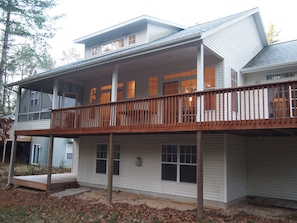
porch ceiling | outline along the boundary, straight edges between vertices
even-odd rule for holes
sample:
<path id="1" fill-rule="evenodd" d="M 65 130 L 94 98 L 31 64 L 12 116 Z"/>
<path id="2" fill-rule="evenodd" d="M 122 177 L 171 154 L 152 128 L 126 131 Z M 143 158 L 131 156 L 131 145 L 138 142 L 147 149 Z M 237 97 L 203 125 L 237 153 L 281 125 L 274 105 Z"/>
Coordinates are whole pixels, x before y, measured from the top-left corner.
<path id="1" fill-rule="evenodd" d="M 197 55 L 197 46 L 187 46 L 187 47 L 170 50 L 160 53 L 149 54 L 145 56 L 140 56 L 136 58 L 127 59 L 118 63 L 111 63 L 104 65 L 99 65 L 92 68 L 77 71 L 69 73 L 63 76 L 63 79 L 69 80 L 76 81 L 80 83 L 89 82 L 96 80 L 98 80 L 98 75 L 101 78 L 111 76 L 114 64 L 118 64 L 118 70 L 119 76 L 127 74 L 142 74 L 149 71 L 152 73 L 161 69 L 170 71 L 172 69 L 172 65 L 177 66 L 185 66 L 185 64 L 191 66 L 196 67 Z M 221 60 L 213 54 L 206 48 L 204 52 L 205 56 L 205 60 L 206 66 L 211 60 L 211 63 Z"/>

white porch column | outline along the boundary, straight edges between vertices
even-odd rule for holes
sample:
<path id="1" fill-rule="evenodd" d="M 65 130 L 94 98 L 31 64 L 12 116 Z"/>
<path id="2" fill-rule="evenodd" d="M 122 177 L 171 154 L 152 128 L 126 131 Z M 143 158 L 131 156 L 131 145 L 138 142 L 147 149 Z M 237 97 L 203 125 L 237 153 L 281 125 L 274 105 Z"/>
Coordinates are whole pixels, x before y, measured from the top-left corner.
<path id="1" fill-rule="evenodd" d="M 53 89 L 53 96 L 52 109 L 54 109 L 58 108 L 58 88 L 59 80 L 57 79 L 55 79 Z"/>
<path id="2" fill-rule="evenodd" d="M 117 100 L 117 92 L 118 76 L 118 68 L 116 64 L 113 69 L 112 78 L 112 83 L 111 98 L 111 102 L 116 102 Z M 115 106 L 111 106 L 110 111 L 110 124 L 111 126 L 115 126 L 116 124 L 116 108 Z"/>
<path id="3" fill-rule="evenodd" d="M 197 48 L 197 91 L 203 91 L 204 89 L 204 48 L 203 43 L 200 43 Z M 204 96 L 199 96 L 201 97 L 197 97 L 197 109 L 196 120 L 197 122 L 204 121 Z"/>
<path id="4" fill-rule="evenodd" d="M 118 76 L 118 67 L 116 64 L 113 69 L 112 78 L 112 85 L 111 98 L 111 102 L 116 102 L 117 100 L 117 92 Z"/>

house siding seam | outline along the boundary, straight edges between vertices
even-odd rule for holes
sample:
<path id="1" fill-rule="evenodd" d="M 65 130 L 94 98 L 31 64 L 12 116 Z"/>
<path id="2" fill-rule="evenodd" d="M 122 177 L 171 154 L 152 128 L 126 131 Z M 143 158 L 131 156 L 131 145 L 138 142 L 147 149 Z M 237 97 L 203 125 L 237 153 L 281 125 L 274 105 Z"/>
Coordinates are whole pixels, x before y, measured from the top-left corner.
<path id="1" fill-rule="evenodd" d="M 178 145 L 187 144 L 196 144 L 196 134 L 187 134 L 177 135 L 163 134 L 161 135 L 144 135 L 140 136 L 130 135 L 115 135 L 113 143 L 121 145 L 120 175 L 113 177 L 113 186 L 119 188 L 152 193 L 163 194 L 170 196 L 178 196 L 190 198 L 197 198 L 197 185 L 189 183 L 180 183 L 161 180 L 161 144 L 174 144 Z M 219 202 L 224 202 L 224 151 L 221 147 L 223 136 L 222 134 L 215 135 L 203 135 L 204 161 L 204 199 Z M 82 136 L 80 141 L 80 156 L 78 176 L 78 180 L 81 184 L 103 186 L 107 186 L 107 174 L 95 174 L 96 162 L 96 143 L 108 143 L 108 136 Z M 136 166 L 135 161 L 136 157 L 142 157 L 142 166 Z"/>
<path id="2" fill-rule="evenodd" d="M 203 40 L 203 44 L 219 55 L 224 59 L 224 74 L 224 87 L 231 87 L 231 68 L 238 72 L 239 70 L 263 48 L 257 29 L 253 16 L 250 16 L 246 18 L 207 37 Z M 239 85 L 243 85 L 243 78 L 239 77 Z"/>
<path id="3" fill-rule="evenodd" d="M 261 196 L 282 199 L 297 200 L 296 186 L 297 184 L 297 149 L 296 151 L 297 137 L 263 137 L 261 138 L 253 138 L 247 141 L 248 149 L 247 156 L 248 154 L 248 195 L 255 196 Z"/>

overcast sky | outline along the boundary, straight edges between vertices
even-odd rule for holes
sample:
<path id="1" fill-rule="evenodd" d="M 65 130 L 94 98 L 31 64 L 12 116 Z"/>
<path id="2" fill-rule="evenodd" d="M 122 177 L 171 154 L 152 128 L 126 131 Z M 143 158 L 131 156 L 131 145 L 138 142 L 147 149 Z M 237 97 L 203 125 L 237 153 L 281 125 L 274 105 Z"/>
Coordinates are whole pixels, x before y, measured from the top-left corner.
<path id="1" fill-rule="evenodd" d="M 63 1 L 55 11 L 67 15 L 56 25 L 62 28 L 50 42 L 52 49 L 52 54 L 55 60 L 62 58 L 62 51 L 74 46 L 81 50 L 82 46 L 73 44 L 73 40 L 101 30 L 109 27 L 145 14 L 150 16 L 187 26 L 192 26 L 198 23 L 202 23 L 247 10 L 257 7 L 259 8 L 264 26 L 267 29 L 270 22 L 274 24 L 277 30 L 281 30 L 279 37 L 281 42 L 297 39 L 297 32 L 296 25 L 297 17 L 296 8 L 297 2 L 293 0 L 228 0 L 124 0 L 61 0 Z"/>

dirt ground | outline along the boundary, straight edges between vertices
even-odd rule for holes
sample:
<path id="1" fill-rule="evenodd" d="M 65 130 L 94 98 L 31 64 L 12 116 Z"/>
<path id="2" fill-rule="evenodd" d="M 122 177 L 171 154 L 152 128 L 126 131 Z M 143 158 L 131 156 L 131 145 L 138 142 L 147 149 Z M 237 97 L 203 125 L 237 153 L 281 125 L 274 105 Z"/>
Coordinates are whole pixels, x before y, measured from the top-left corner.
<path id="1" fill-rule="evenodd" d="M 248 199 L 240 201 L 231 206 L 226 210 L 218 209 L 204 208 L 206 213 L 218 212 L 223 215 L 228 215 L 233 216 L 238 214 L 243 213 L 254 215 L 258 217 L 265 218 L 273 220 L 278 220 L 291 215 L 297 215 L 297 210 L 288 209 L 284 208 L 280 208 L 262 205 L 258 205 L 250 203 Z M 158 209 L 171 208 L 180 211 L 195 211 L 197 205 L 193 203 L 180 202 L 164 199 L 129 193 L 120 191 L 122 192 L 113 192 L 113 203 L 128 203 L 134 205 L 146 205 L 149 207 Z M 106 190 L 100 189 L 90 189 L 92 190 L 75 196 L 79 199 L 85 200 L 93 204 L 100 203 L 107 204 L 107 194 Z"/>

